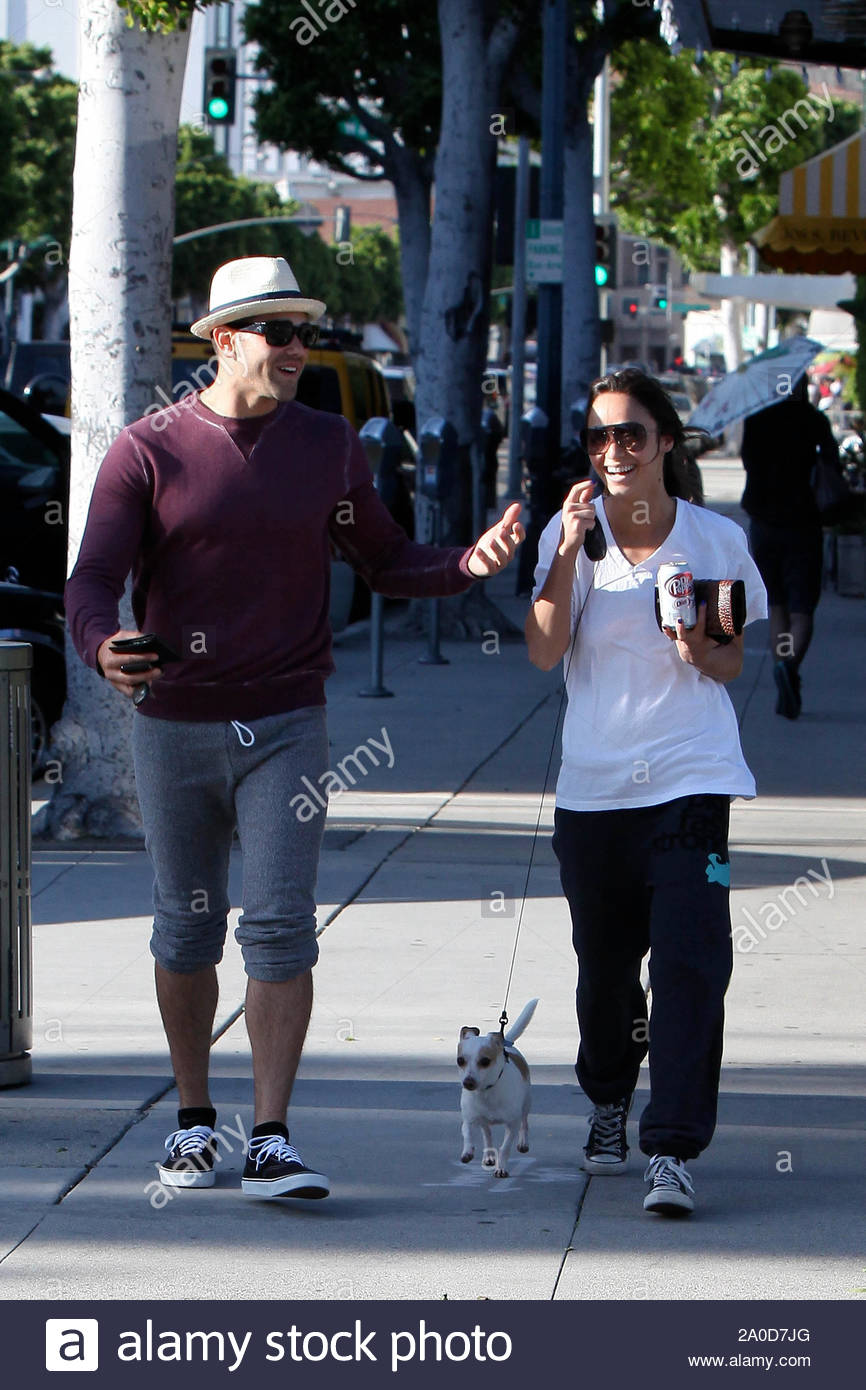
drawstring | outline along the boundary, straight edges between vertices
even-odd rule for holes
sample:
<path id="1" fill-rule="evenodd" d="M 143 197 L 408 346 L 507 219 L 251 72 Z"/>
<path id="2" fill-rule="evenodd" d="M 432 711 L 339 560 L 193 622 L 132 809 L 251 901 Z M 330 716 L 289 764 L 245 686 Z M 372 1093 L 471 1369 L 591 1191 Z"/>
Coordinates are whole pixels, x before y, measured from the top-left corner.
<path id="1" fill-rule="evenodd" d="M 235 720 L 230 721 L 235 729 L 239 739 L 240 744 L 245 747 L 251 746 L 255 741 L 255 734 L 245 725 Z M 243 736 L 242 731 L 250 736 L 247 740 Z"/>

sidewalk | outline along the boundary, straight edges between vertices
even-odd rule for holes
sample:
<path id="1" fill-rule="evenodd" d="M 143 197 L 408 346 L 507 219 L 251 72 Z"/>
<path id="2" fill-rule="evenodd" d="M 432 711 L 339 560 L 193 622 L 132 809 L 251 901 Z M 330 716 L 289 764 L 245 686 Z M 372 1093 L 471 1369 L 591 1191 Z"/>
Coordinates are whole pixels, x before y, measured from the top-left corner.
<path id="1" fill-rule="evenodd" d="M 259 1203 L 240 1196 L 241 1132 L 251 1128 L 250 1062 L 241 1006 L 244 979 L 230 925 L 213 1053 L 214 1096 L 225 1141 L 215 1190 L 186 1192 L 159 1188 L 153 1166 L 177 1117 L 148 948 L 151 876 L 144 851 L 40 849 L 34 855 L 35 1036 L 33 1085 L 0 1093 L 0 1296 L 9 1299 L 317 1298 L 324 1299 L 856 1299 L 866 1280 L 863 1069 L 864 941 L 861 912 L 866 863 L 864 601 L 824 595 L 804 679 L 804 715 L 794 724 L 777 717 L 763 623 L 748 629 L 745 670 L 731 690 L 760 797 L 734 803 L 732 825 L 734 961 L 718 1134 L 694 1169 L 698 1207 L 690 1222 L 667 1222 L 645 1215 L 635 1123 L 630 1169 L 619 1179 L 588 1178 L 578 1167 L 588 1105 L 575 1084 L 574 958 L 550 840 L 552 795 L 545 802 L 508 1003 L 512 1019 L 532 995 L 540 1005 L 523 1042 L 534 1080 L 530 1154 L 514 1156 L 506 1181 L 461 1163 L 455 1048 L 460 1025 L 497 1026 L 559 701 L 559 674 L 534 671 L 520 642 L 445 644 L 450 666 L 419 666 L 417 642 L 389 639 L 385 680 L 395 699 L 358 699 L 368 673 L 367 637 L 355 631 L 339 639 L 329 697 L 332 767 L 370 738 L 389 739 L 394 754 L 331 803 L 319 884 L 321 938 L 314 1013 L 292 1109 L 293 1136 L 305 1157 L 331 1175 L 333 1195 L 323 1204 Z M 738 464 L 715 460 L 703 468 L 710 502 L 731 512 L 743 479 Z M 496 602 L 519 624 L 525 611 L 508 574 L 491 587 Z M 233 855 L 233 902 L 238 903 L 241 864 Z"/>

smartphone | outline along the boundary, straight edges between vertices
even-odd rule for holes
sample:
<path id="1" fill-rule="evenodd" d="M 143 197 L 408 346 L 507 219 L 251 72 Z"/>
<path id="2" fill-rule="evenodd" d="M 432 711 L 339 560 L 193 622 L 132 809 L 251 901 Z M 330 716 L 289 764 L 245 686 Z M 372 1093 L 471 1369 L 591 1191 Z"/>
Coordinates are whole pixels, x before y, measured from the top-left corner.
<path id="1" fill-rule="evenodd" d="M 159 666 L 166 662 L 179 660 L 179 655 L 155 634 L 141 634 L 135 637 L 119 639 L 110 643 L 110 651 L 117 653 L 124 653 L 135 654 L 143 652 L 155 652 Z"/>
<path id="2" fill-rule="evenodd" d="M 156 656 L 156 665 L 161 668 L 164 663 L 179 660 L 179 655 L 156 635 L 151 633 L 115 640 L 110 645 L 110 651 L 120 654 L 135 654 L 143 652 L 153 652 Z M 133 703 L 137 708 L 149 695 L 149 683 L 144 682 L 136 688 L 133 697 Z M 121 665 L 121 670 L 128 673 L 133 673 L 137 670 L 152 670 L 153 662 L 132 662 Z"/>

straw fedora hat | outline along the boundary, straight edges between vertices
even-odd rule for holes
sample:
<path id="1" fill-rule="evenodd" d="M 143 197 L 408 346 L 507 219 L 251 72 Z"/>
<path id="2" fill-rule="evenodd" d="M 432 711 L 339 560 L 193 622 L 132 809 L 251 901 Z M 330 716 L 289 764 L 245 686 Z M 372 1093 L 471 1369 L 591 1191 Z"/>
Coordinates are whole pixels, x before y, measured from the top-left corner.
<path id="1" fill-rule="evenodd" d="M 252 318 L 259 314 L 290 310 L 305 313 L 313 319 L 319 318 L 327 307 L 321 300 L 306 298 L 302 295 L 295 277 L 286 260 L 280 257 L 247 257 L 228 262 L 217 269 L 211 282 L 208 314 L 191 324 L 191 334 L 207 340 L 215 326 Z"/>

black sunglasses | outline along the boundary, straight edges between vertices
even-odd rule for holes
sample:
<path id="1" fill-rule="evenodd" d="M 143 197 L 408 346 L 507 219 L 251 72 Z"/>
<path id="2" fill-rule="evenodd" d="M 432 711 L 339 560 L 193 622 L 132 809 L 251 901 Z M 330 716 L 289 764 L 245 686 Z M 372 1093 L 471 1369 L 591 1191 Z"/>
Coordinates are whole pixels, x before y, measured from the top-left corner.
<path id="1" fill-rule="evenodd" d="M 304 349 L 312 348 L 319 340 L 319 326 L 306 322 L 299 324 L 284 320 L 273 320 L 271 321 L 243 321 L 230 325 L 235 329 L 246 332 L 251 332 L 263 336 L 267 345 L 271 347 L 284 347 L 289 345 L 296 335 Z"/>
<path id="2" fill-rule="evenodd" d="M 613 442 L 630 453 L 638 453 L 647 443 L 647 428 L 640 422 L 625 422 L 620 424 L 586 428 L 581 431 L 581 441 L 588 454 L 598 456 L 604 454 Z"/>

